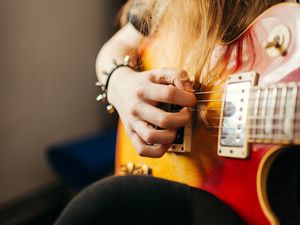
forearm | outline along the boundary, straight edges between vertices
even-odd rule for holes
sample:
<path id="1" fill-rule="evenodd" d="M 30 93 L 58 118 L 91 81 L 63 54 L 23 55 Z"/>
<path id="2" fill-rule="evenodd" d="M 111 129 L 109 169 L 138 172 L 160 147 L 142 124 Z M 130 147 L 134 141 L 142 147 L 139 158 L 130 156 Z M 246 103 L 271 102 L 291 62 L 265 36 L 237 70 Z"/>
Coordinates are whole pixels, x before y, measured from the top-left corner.
<path id="1" fill-rule="evenodd" d="M 102 74 L 102 71 L 110 72 L 114 66 L 113 61 L 115 60 L 119 63 L 121 63 L 126 55 L 127 54 L 136 50 L 137 50 L 144 36 L 140 33 L 130 24 L 127 24 L 119 30 L 111 39 L 104 44 L 99 53 L 96 60 L 96 71 L 99 82 L 105 83 L 107 77 Z"/>

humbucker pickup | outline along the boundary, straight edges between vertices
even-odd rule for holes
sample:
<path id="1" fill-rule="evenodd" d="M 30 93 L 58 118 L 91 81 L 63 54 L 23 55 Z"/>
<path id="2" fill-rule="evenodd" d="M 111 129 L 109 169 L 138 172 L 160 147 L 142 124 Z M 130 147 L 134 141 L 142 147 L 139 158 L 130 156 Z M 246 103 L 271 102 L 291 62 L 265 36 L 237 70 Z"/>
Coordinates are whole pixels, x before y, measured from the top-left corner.
<path id="1" fill-rule="evenodd" d="M 191 150 L 192 128 L 192 123 L 190 122 L 184 127 L 178 128 L 177 130 L 176 137 L 168 151 L 169 152 L 181 152 L 179 153 L 190 152 Z M 161 103 L 158 107 L 168 112 L 177 112 L 181 110 L 182 108 L 181 106 L 172 104 L 163 104 Z"/>
<path id="2" fill-rule="evenodd" d="M 252 71 L 253 72 L 248 72 L 235 74 L 228 77 L 223 98 L 222 112 L 221 113 L 219 134 L 218 149 L 218 155 L 223 156 L 235 158 L 247 158 L 249 154 L 247 142 L 247 138 L 248 132 L 247 127 L 249 100 L 251 89 L 256 83 L 257 79 L 257 73 Z"/>

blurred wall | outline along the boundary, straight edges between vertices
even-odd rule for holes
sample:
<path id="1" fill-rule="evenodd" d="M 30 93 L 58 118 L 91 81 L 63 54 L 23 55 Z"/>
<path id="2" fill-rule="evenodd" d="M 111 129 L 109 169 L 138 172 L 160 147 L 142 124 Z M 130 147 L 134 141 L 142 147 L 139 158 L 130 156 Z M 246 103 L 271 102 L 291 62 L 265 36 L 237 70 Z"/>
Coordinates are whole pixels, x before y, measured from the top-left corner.
<path id="1" fill-rule="evenodd" d="M 121 1 L 99 0 L 1 0 L 0 5 L 0 204 L 49 184 L 56 180 L 49 169 L 45 159 L 45 151 L 48 145 L 84 136 L 112 126 L 104 121 L 112 121 L 95 100 L 98 90 L 93 86 L 96 79 L 94 68 L 94 63 L 98 50 L 103 43 L 113 33 L 112 26 L 116 20 L 115 15 L 117 7 L 111 5 L 119 5 Z"/>

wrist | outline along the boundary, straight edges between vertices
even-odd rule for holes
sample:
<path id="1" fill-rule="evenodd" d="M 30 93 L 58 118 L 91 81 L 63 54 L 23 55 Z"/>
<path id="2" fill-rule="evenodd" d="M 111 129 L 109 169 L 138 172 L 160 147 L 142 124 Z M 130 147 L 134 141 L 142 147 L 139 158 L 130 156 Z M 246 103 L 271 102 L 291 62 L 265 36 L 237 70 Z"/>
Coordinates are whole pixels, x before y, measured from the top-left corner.
<path id="1" fill-rule="evenodd" d="M 108 101 L 107 111 L 110 113 L 113 113 L 114 111 L 114 107 L 110 102 L 108 99 L 108 87 L 110 83 L 112 76 L 116 73 L 123 68 L 128 68 L 132 69 L 132 67 L 130 64 L 130 56 L 128 55 L 126 55 L 123 60 L 123 63 L 117 63 L 116 60 L 113 60 L 113 65 L 111 70 L 109 71 L 102 71 L 103 76 L 106 76 L 106 81 L 102 82 L 96 82 L 96 86 L 98 86 L 101 88 L 102 92 L 101 94 L 97 96 L 96 100 L 99 101 L 105 102 Z"/>
<path id="2" fill-rule="evenodd" d="M 117 102 L 118 96 L 121 96 L 122 94 L 122 87 L 124 87 L 126 81 L 127 82 L 128 82 L 127 75 L 136 72 L 133 68 L 129 67 L 121 67 L 115 71 L 112 75 L 107 89 L 107 98 L 108 102 L 109 102 L 115 106 L 117 106 L 118 103 Z"/>

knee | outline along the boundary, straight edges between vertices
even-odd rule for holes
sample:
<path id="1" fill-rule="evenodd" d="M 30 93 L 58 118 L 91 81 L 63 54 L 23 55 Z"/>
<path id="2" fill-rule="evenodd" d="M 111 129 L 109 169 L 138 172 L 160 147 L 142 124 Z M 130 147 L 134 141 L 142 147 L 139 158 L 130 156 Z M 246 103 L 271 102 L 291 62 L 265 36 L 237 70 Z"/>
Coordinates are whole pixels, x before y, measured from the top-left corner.
<path id="1" fill-rule="evenodd" d="M 120 197 L 121 190 L 120 189 L 120 184 L 123 180 L 123 178 L 115 177 L 109 177 L 95 183 L 91 185 L 84 189 L 74 197 L 64 210 L 58 219 L 55 225 L 70 225 L 93 224 L 99 224 L 100 222 L 104 222 L 113 218 L 116 211 L 117 203 Z"/>

